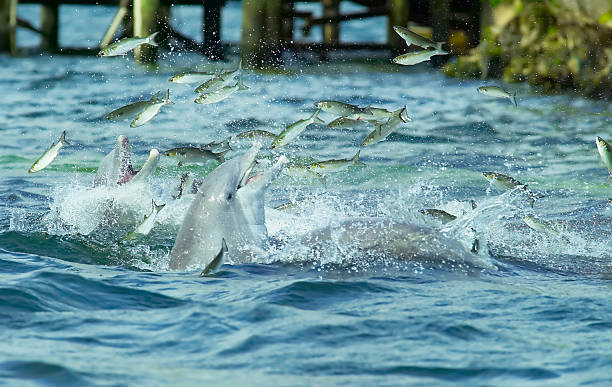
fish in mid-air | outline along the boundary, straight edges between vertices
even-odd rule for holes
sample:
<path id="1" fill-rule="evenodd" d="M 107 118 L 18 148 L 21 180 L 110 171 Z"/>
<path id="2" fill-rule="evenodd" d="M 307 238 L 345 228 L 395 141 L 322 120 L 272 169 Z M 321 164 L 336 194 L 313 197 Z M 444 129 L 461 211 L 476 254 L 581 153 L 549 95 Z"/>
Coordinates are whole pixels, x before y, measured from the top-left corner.
<path id="1" fill-rule="evenodd" d="M 253 139 L 251 140 L 268 139 L 266 140 L 274 139 L 278 136 L 277 135 L 271 132 L 263 130 L 251 130 L 243 132 L 242 132 L 236 135 L 235 138 L 240 139 Z"/>
<path id="2" fill-rule="evenodd" d="M 536 231 L 551 235 L 555 237 L 568 244 L 571 242 L 565 234 L 561 231 L 562 227 L 560 224 L 530 216 L 524 216 L 522 219 L 528 227 Z"/>
<path id="3" fill-rule="evenodd" d="M 608 143 L 601 137 L 597 136 L 596 139 L 596 145 L 600 156 L 603 162 L 606 166 L 611 176 L 612 176 L 612 149 Z"/>
<path id="4" fill-rule="evenodd" d="M 205 268 L 199 276 L 204 277 L 214 271 L 223 264 L 225 255 L 228 251 L 227 245 L 224 238 L 222 238 L 222 244 L 221 248 L 219 252 L 216 256 Z"/>
<path id="5" fill-rule="evenodd" d="M 330 160 L 323 161 L 314 163 L 306 167 L 313 172 L 323 175 L 329 173 L 338 172 L 346 169 L 352 165 L 364 166 L 367 165 L 359 160 L 360 151 L 359 149 L 353 157 L 348 159 Z"/>
<path id="6" fill-rule="evenodd" d="M 327 127 L 331 129 L 344 129 L 357 128 L 369 125 L 371 125 L 371 122 L 365 119 L 355 119 L 348 117 L 344 116 L 336 119 L 327 124 Z"/>
<path id="7" fill-rule="evenodd" d="M 271 149 L 281 147 L 286 145 L 301 134 L 310 124 L 317 123 L 321 124 L 326 123 L 317 116 L 321 110 L 319 109 L 314 112 L 312 116 L 306 119 L 302 119 L 287 126 L 274 140 L 270 146 Z"/>
<path id="8" fill-rule="evenodd" d="M 125 240 L 133 239 L 138 235 L 148 235 L 151 230 L 155 224 L 156 218 L 159 213 L 165 206 L 165 204 L 157 205 L 153 199 L 152 202 L 152 209 L 149 214 L 144 216 L 142 223 L 137 226 L 135 230 L 129 233 L 124 239 Z"/>
<path id="9" fill-rule="evenodd" d="M 328 113 L 353 119 L 359 119 L 363 116 L 372 115 L 368 107 L 363 108 L 358 106 L 338 101 L 320 101 L 314 104 L 318 109 L 322 110 Z"/>
<path id="10" fill-rule="evenodd" d="M 176 157 L 179 161 L 178 165 L 181 166 L 185 163 L 205 163 L 209 161 L 216 161 L 219 163 L 225 162 L 225 154 L 230 150 L 228 149 L 218 153 L 215 153 L 210 150 L 196 147 L 180 147 L 176 148 L 173 148 L 163 152 L 162 155 L 170 157 Z"/>
<path id="11" fill-rule="evenodd" d="M 404 107 L 393 112 L 393 116 L 386 121 L 377 123 L 374 130 L 364 139 L 361 145 L 365 146 L 383 141 L 402 123 L 407 123 L 411 121 L 407 114 L 406 107 Z"/>
<path id="12" fill-rule="evenodd" d="M 412 31 L 405 27 L 399 26 L 394 26 L 393 29 L 404 40 L 409 47 L 412 44 L 421 47 L 425 49 L 430 48 L 438 50 L 442 50 L 442 46 L 445 42 L 435 42 Z"/>
<path id="13" fill-rule="evenodd" d="M 404 65 L 413 65 L 427 61 L 431 59 L 431 57 L 438 55 L 446 55 L 449 53 L 442 49 L 436 49 L 432 50 L 423 50 L 419 51 L 411 52 L 395 57 L 392 61 L 397 64 Z"/>
<path id="14" fill-rule="evenodd" d="M 226 99 L 235 93 L 240 90 L 246 90 L 250 89 L 242 83 L 242 76 L 240 76 L 238 81 L 235 85 L 223 87 L 215 91 L 204 94 L 199 95 L 194 101 L 195 103 L 202 104 L 213 104 L 221 101 Z"/>
<path id="15" fill-rule="evenodd" d="M 198 72 L 186 72 L 175 75 L 168 80 L 174 83 L 183 84 L 202 83 L 211 79 L 215 77 L 216 73 Z"/>
<path id="16" fill-rule="evenodd" d="M 531 208 L 533 207 L 536 200 L 543 197 L 543 195 L 536 194 L 531 191 L 527 186 L 514 178 L 500 173 L 486 171 L 481 174 L 494 186 L 499 189 L 506 190 L 520 189 L 526 193 L 530 201 Z"/>
<path id="17" fill-rule="evenodd" d="M 214 76 L 198 86 L 194 91 L 194 92 L 202 94 L 203 93 L 211 93 L 219 90 L 225 87 L 229 86 L 233 83 L 236 76 L 242 76 L 242 61 L 240 61 L 236 70 L 230 70 L 223 72 L 217 72 Z"/>
<path id="18" fill-rule="evenodd" d="M 163 96 L 161 100 L 157 100 L 152 102 L 143 109 L 133 120 L 130 125 L 132 127 L 136 127 L 141 126 L 148 122 L 156 116 L 159 112 L 162 106 L 175 104 L 169 100 L 169 88 Z"/>
<path id="19" fill-rule="evenodd" d="M 143 100 L 132 103 L 116 109 L 105 115 L 104 120 L 115 120 L 133 116 L 138 114 L 142 112 L 146 107 L 157 102 L 158 100 L 159 92 L 158 90 L 151 98 L 147 100 Z"/>
<path id="20" fill-rule="evenodd" d="M 457 217 L 457 216 L 449 213 L 443 210 L 433 208 L 435 209 L 422 209 L 418 211 L 422 214 L 429 216 L 439 221 L 444 224 L 448 223 L 458 218 Z"/>
<path id="21" fill-rule="evenodd" d="M 106 57 L 124 55 L 135 48 L 143 44 L 148 44 L 154 46 L 158 46 L 154 39 L 159 32 L 155 32 L 150 35 L 146 37 L 142 38 L 138 38 L 134 37 L 130 38 L 125 38 L 111 44 L 102 49 L 97 55 L 101 57 L 104 56 Z"/>
<path id="22" fill-rule="evenodd" d="M 477 91 L 482 94 L 493 97 L 508 99 L 516 107 L 518 106 L 516 99 L 516 92 L 511 94 L 502 88 L 497 86 L 482 86 L 477 88 Z"/>
<path id="23" fill-rule="evenodd" d="M 67 132 L 63 131 L 58 141 L 50 146 L 40 157 L 39 159 L 35 161 L 33 165 L 29 168 L 28 173 L 32 173 L 37 172 L 47 167 L 57 156 L 59 151 L 63 146 L 70 145 L 70 143 L 66 141 L 65 136 Z"/>

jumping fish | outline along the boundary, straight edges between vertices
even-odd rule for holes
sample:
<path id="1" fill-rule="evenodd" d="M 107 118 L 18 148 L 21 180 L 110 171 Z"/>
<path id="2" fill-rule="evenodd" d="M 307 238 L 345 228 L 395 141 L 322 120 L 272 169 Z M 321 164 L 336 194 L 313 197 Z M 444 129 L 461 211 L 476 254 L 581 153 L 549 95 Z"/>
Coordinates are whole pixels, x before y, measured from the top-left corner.
<path id="1" fill-rule="evenodd" d="M 401 38 L 405 40 L 406 44 L 409 46 L 412 44 L 424 48 L 424 49 L 431 48 L 438 50 L 442 50 L 442 46 L 445 42 L 435 42 L 412 31 L 405 27 L 399 26 L 394 26 L 393 29 Z"/>
<path id="2" fill-rule="evenodd" d="M 156 100 L 156 101 L 151 103 L 142 110 L 134 119 L 130 124 L 131 128 L 141 126 L 148 122 L 156 116 L 159 112 L 162 106 L 174 104 L 173 102 L 169 100 L 169 88 L 162 97 L 161 101 Z"/>
<path id="3" fill-rule="evenodd" d="M 387 120 L 392 117 L 393 117 L 394 113 L 394 111 L 390 111 L 386 109 L 382 108 L 380 108 L 368 107 L 371 113 L 371 117 L 369 116 L 364 116 L 363 119 L 369 121 L 383 121 Z"/>
<path id="4" fill-rule="evenodd" d="M 107 114 L 104 118 L 106 120 L 114 120 L 133 116 L 138 114 L 142 112 L 145 108 L 158 101 L 159 92 L 158 90 L 151 98 L 147 100 L 143 100 L 139 101 L 126 105 L 111 112 Z"/>
<path id="5" fill-rule="evenodd" d="M 395 57 L 392 61 L 397 64 L 404 65 L 413 65 L 427 61 L 431 59 L 431 57 L 438 55 L 446 55 L 449 53 L 442 49 L 435 49 L 433 50 L 423 50 L 419 51 L 411 52 Z"/>
<path id="6" fill-rule="evenodd" d="M 217 73 L 210 79 L 198 86 L 193 92 L 200 93 L 211 93 L 219 90 L 232 84 L 236 76 L 241 76 L 242 72 L 242 61 L 240 61 L 237 69 L 224 72 Z"/>
<path id="7" fill-rule="evenodd" d="M 597 136 L 596 139 L 596 145 L 600 156 L 603 162 L 606 166 L 611 176 L 612 176 L 612 149 L 608 143 L 601 137 Z"/>
<path id="8" fill-rule="evenodd" d="M 422 214 L 429 216 L 443 223 L 447 223 L 452 221 L 456 219 L 458 217 L 443 210 L 437 209 L 422 209 L 418 211 Z"/>
<path id="9" fill-rule="evenodd" d="M 212 92 L 206 94 L 202 94 L 195 99 L 194 102 L 200 104 L 213 104 L 221 101 L 228 98 L 236 92 L 240 90 L 248 90 L 249 88 L 242 83 L 242 77 L 240 77 L 238 82 L 233 86 L 227 86 Z"/>
<path id="10" fill-rule="evenodd" d="M 231 137 L 232 136 L 228 137 L 224 140 L 219 142 L 217 141 L 213 141 L 204 145 L 202 145 L 198 146 L 198 148 L 212 151 L 215 153 L 219 153 L 226 150 L 232 150 L 230 143 Z"/>
<path id="11" fill-rule="evenodd" d="M 33 165 L 29 168 L 28 173 L 32 173 L 37 172 L 47 167 L 57 156 L 59 151 L 62 147 L 66 145 L 71 145 L 66 141 L 65 136 L 66 132 L 63 131 L 58 141 L 50 146 L 40 157 L 39 159 L 35 161 Z"/>
<path id="12" fill-rule="evenodd" d="M 502 88 L 497 86 L 482 86 L 477 88 L 477 91 L 482 94 L 493 97 L 509 99 L 514 106 L 517 107 L 516 92 L 511 94 Z"/>
<path id="13" fill-rule="evenodd" d="M 181 166 L 185 163 L 205 163 L 213 160 L 221 163 L 225 162 L 225 155 L 229 150 L 225 150 L 219 153 L 215 153 L 207 149 L 195 147 L 177 147 L 163 152 L 163 156 L 176 157 L 179 161 L 179 166 Z"/>
<path id="14" fill-rule="evenodd" d="M 399 125 L 403 123 L 407 123 L 412 120 L 407 116 L 406 107 L 404 107 L 393 112 L 393 116 L 385 122 L 375 124 L 375 129 L 364 139 L 361 145 L 366 146 L 370 144 L 374 144 L 385 140 Z"/>
<path id="15" fill-rule="evenodd" d="M 242 132 L 236 135 L 235 138 L 240 139 L 250 139 L 254 140 L 261 139 L 274 139 L 278 136 L 277 135 L 271 132 L 263 130 L 251 130 L 243 132 Z"/>
<path id="16" fill-rule="evenodd" d="M 138 234 L 143 235 L 148 235 L 151 230 L 155 224 L 155 221 L 158 214 L 165 206 L 165 204 L 157 205 L 152 199 L 152 209 L 149 215 L 145 215 L 143 220 L 141 224 L 137 226 L 135 230 L 128 234 L 123 240 L 127 240 L 135 238 Z"/>
<path id="17" fill-rule="evenodd" d="M 322 110 L 328 113 L 340 116 L 347 117 L 354 119 L 360 119 L 362 116 L 371 115 L 369 108 L 362 108 L 356 105 L 348 104 L 343 102 L 337 101 L 320 101 L 314 104 L 318 109 Z"/>
<path id="18" fill-rule="evenodd" d="M 324 176 L 310 169 L 306 166 L 293 165 L 284 168 L 282 173 L 288 176 L 295 178 L 315 178 L 324 184 L 325 182 Z"/>
<path id="19" fill-rule="evenodd" d="M 318 115 L 321 110 L 322 109 L 318 109 L 312 116 L 306 119 L 300 120 L 296 122 L 291 124 L 276 137 L 270 146 L 271 149 L 287 145 L 290 142 L 297 137 L 311 124 L 316 123 L 322 124 L 325 122 L 319 118 Z"/>
<path id="20" fill-rule="evenodd" d="M 499 189 L 506 190 L 520 189 L 526 193 L 530 201 L 531 208 L 533 207 L 536 200 L 543 197 L 542 195 L 537 195 L 530 191 L 526 184 L 524 184 L 514 178 L 513 177 L 494 172 L 482 172 L 483 176 L 494 186 Z"/>
<path id="21" fill-rule="evenodd" d="M 366 126 L 370 124 L 370 122 L 364 119 L 355 119 L 348 117 L 344 116 L 336 119 L 327 124 L 327 127 L 331 129 L 345 129 L 356 128 Z"/>
<path id="22" fill-rule="evenodd" d="M 198 72 L 186 72 L 175 75 L 168 80 L 174 83 L 183 84 L 202 83 L 207 81 L 215 77 L 216 73 Z"/>
<path id="23" fill-rule="evenodd" d="M 106 56 L 106 57 L 123 55 L 127 53 L 137 47 L 143 44 L 148 44 L 154 46 L 158 46 L 154 39 L 158 32 L 155 32 L 150 35 L 146 37 L 142 38 L 125 38 L 118 41 L 109 45 L 101 50 L 98 54 L 99 57 Z"/>
<path id="24" fill-rule="evenodd" d="M 327 173 L 331 173 L 341 171 L 346 169 L 352 165 L 361 165 L 365 166 L 366 164 L 360 161 L 359 160 L 360 151 L 359 149 L 352 158 L 348 159 L 330 160 L 319 162 L 314 163 L 308 166 L 307 168 L 312 171 L 323 175 Z"/>
<path id="25" fill-rule="evenodd" d="M 552 222 L 543 220 L 535 217 L 528 216 L 524 216 L 522 219 L 525 223 L 528 226 L 533 230 L 547 234 L 552 235 L 564 242 L 569 244 L 570 240 L 560 230 L 560 225 Z"/>
<path id="26" fill-rule="evenodd" d="M 224 256 L 226 252 L 227 254 L 228 249 L 225 240 L 225 238 L 222 238 L 222 245 L 221 249 L 214 259 L 209 263 L 201 273 L 199 276 L 204 277 L 216 270 L 216 269 L 222 265 L 224 261 Z"/>

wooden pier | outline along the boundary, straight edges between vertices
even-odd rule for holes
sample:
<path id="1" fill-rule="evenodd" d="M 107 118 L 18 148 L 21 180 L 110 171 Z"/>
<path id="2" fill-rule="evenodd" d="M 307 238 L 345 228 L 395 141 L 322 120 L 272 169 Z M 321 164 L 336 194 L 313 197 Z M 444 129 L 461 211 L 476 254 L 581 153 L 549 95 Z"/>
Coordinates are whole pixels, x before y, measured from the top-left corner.
<path id="1" fill-rule="evenodd" d="M 330 51 L 357 48 L 379 49 L 397 52 L 407 50 L 404 41 L 392 30 L 391 26 L 416 24 L 429 31 L 433 40 L 449 42 L 452 32 L 460 30 L 466 47 L 479 44 L 482 19 L 481 0 L 464 0 L 460 2 L 448 0 L 242 0 L 242 33 L 240 45 L 241 55 L 245 66 L 263 67 L 282 64 L 284 52 L 289 50 L 298 51 L 306 49 L 318 52 L 325 59 Z M 110 6 L 118 8 L 116 14 L 106 32 L 100 31 L 100 47 L 106 46 L 116 38 L 131 36 L 143 37 L 160 30 L 157 41 L 163 43 L 174 38 L 185 50 L 198 51 L 212 59 L 221 59 L 225 56 L 221 33 L 221 13 L 226 0 L 0 0 L 0 52 L 17 53 L 16 28 L 27 28 L 40 34 L 42 52 L 82 53 L 86 50 L 63 49 L 59 46 L 58 33 L 61 24 L 71 22 L 59 19 L 59 5 L 75 5 Z M 386 44 L 340 42 L 340 30 L 343 22 L 386 15 L 388 22 L 380 28 L 387 28 L 387 40 Z M 202 26 L 202 41 L 198 42 L 188 38 L 172 27 L 170 20 L 171 5 L 199 6 L 204 8 Z M 41 5 L 40 25 L 39 29 L 16 17 L 18 4 L 36 3 Z M 295 42 L 295 19 L 304 19 L 303 33 L 309 34 L 313 26 L 322 26 L 321 43 L 307 44 Z M 145 45 L 134 51 L 135 59 L 141 62 L 156 61 L 157 48 Z M 296 3 L 317 2 L 321 4 L 322 17 L 314 17 L 311 13 L 297 10 Z M 346 14 L 340 12 L 340 1 L 350 1 L 366 7 L 363 11 Z"/>

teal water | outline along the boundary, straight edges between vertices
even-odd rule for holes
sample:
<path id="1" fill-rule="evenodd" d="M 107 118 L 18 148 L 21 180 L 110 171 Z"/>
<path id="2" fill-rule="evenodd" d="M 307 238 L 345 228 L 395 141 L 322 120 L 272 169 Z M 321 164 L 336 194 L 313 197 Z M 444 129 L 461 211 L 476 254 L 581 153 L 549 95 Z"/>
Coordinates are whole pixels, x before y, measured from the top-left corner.
<path id="1" fill-rule="evenodd" d="M 7 385 L 271 385 L 422 385 L 458 383 L 468 385 L 608 385 L 612 384 L 612 267 L 610 181 L 595 148 L 595 135 L 612 139 L 612 104 L 569 95 L 544 96 L 524 85 L 504 85 L 518 93 L 518 108 L 475 92 L 485 82 L 448 79 L 426 66 L 399 69 L 382 60 L 345 60 L 321 65 L 311 55 L 288 59 L 287 72 L 245 74 L 250 89 L 212 107 L 194 105 L 192 87 L 167 83 L 168 78 L 181 70 L 236 66 L 236 56 L 227 63 L 208 63 L 197 55 L 167 53 L 156 71 L 144 71 L 127 58 L 48 57 L 0 58 L 3 109 L 0 118 L 0 330 L 0 380 Z M 267 225 L 272 236 L 285 242 L 285 247 L 250 264 L 226 264 L 212 278 L 199 278 L 198 273 L 168 271 L 169 254 L 190 197 L 175 201 L 170 197 L 183 169 L 164 157 L 151 184 L 140 191 L 92 189 L 96 167 L 121 133 L 130 137 L 136 166 L 143 163 L 149 150 L 222 139 L 249 129 L 281 130 L 288 124 L 313 113 L 313 103 L 324 98 L 394 109 L 406 105 L 412 121 L 381 143 L 361 149 L 366 166 L 328 177 L 323 185 L 318 179 L 282 177 L 269 190 L 266 203 L 270 208 L 291 200 L 299 204 L 289 213 L 269 211 Z M 375 259 L 341 243 L 315 258 L 301 254 L 300 235 L 353 217 L 377 217 L 432 226 L 469 247 L 476 236 L 482 246 L 470 269 L 389 258 Z M 298 163 L 353 156 L 369 129 L 334 131 L 315 124 L 284 150 L 261 154 L 263 164 L 284 154 Z M 128 121 L 109 123 L 101 118 L 112 109 L 168 87 L 175 102 L 144 127 L 131 129 Z M 505 192 L 491 186 L 480 173 L 490 170 L 514 176 L 542 195 L 533 208 L 520 192 Z M 129 243 L 119 243 L 149 209 L 150 198 L 168 204 L 150 235 Z M 64 129 L 71 143 L 45 171 L 29 175 L 27 169 Z M 520 218 L 526 214 L 561 223 L 564 239 L 530 230 Z M 445 226 L 419 213 L 423 208 L 440 208 L 463 216 Z M 61 36 L 71 44 L 98 39 L 77 23 Z M 113 10 L 79 7 L 80 14 L 96 17 L 102 31 Z M 378 35 L 376 22 L 348 31 L 358 40 Z M 125 210 L 110 223 L 104 210 L 110 197 Z M 190 9 L 176 9 L 177 23 L 189 25 Z M 187 166 L 188 171 L 204 177 L 214 166 Z M 240 15 L 238 5 L 229 3 L 225 18 Z M 36 15 L 34 7 L 19 7 L 25 18 Z M 234 143 L 233 158 L 249 145 Z M 238 37 L 236 26 L 226 34 Z M 326 122 L 335 117 L 321 113 Z M 74 9 L 61 7 L 70 16 Z"/>

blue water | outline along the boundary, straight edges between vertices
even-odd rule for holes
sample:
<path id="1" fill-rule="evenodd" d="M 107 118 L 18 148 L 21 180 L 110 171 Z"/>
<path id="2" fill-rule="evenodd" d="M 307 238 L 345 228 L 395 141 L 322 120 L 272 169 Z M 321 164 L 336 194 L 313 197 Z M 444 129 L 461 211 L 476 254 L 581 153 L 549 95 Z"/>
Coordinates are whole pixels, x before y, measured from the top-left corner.
<path id="1" fill-rule="evenodd" d="M 236 57 L 223 64 L 208 63 L 196 54 L 166 54 L 158 71 L 147 71 L 122 58 L 47 57 L 0 58 L 2 96 L 0 166 L 0 380 L 7 385 L 349 385 L 423 385 L 459 383 L 467 385 L 612 385 L 612 210 L 607 201 L 612 189 L 594 143 L 595 135 L 612 138 L 612 105 L 571 95 L 544 96 L 524 85 L 505 85 L 518 93 L 519 107 L 478 94 L 475 89 L 485 82 L 448 79 L 426 66 L 398 69 L 382 59 L 357 57 L 320 65 L 310 54 L 290 61 L 286 73 L 247 73 L 244 81 L 252 88 L 214 106 L 195 106 L 191 87 L 167 83 L 168 77 L 189 68 L 235 67 Z M 412 121 L 381 143 L 362 149 L 361 156 L 367 166 L 329 177 L 324 185 L 315 179 L 282 177 L 267 194 L 268 207 L 294 200 L 299 205 L 290 213 L 269 212 L 269 233 L 288 242 L 286 248 L 248 264 L 226 264 L 211 278 L 200 278 L 196 272 L 168 271 L 169 252 L 190 199 L 173 201 L 170 195 L 182 170 L 172 160 L 162 159 L 156 176 L 144 192 L 95 190 L 90 187 L 97 167 L 120 133 L 130 137 L 135 164 L 140 165 L 152 147 L 163 149 L 186 143 L 204 143 L 249 129 L 279 130 L 314 111 L 312 104 L 324 98 L 394 109 L 406 105 Z M 469 247 L 476 233 L 482 247 L 471 268 L 367 257 L 344 244 L 315 258 L 299 254 L 299 235 L 350 217 L 373 216 L 434 226 Z M 262 152 L 262 160 L 274 160 L 282 153 L 299 163 L 352 156 L 369 130 L 335 131 L 315 125 L 279 153 Z M 110 110 L 168 87 L 175 105 L 167 107 L 149 124 L 132 130 L 128 121 L 110 123 L 101 119 Z M 93 44 L 112 16 L 112 9 L 65 6 L 61 12 L 97 16 L 71 25 L 61 36 L 67 46 Z M 519 192 L 506 192 L 490 186 L 480 173 L 489 170 L 510 174 L 545 196 L 532 207 Z M 150 235 L 130 243 L 119 242 L 149 210 L 150 197 L 168 204 Z M 64 130 L 70 143 L 46 170 L 28 176 L 27 168 Z M 526 214 L 561 223 L 566 240 L 529 229 L 520 218 Z M 445 226 L 418 213 L 422 208 L 440 208 L 463 216 Z M 105 223 L 103 212 L 109 195 L 129 209 L 116 223 Z M 176 8 L 177 22 L 196 38 L 198 19 L 188 8 Z M 383 36 L 376 22 L 345 35 L 358 41 Z M 36 20 L 36 6 L 20 6 L 20 15 Z M 225 18 L 240 16 L 239 4 L 229 3 Z M 187 168 L 202 177 L 215 166 Z M 36 44 L 36 38 L 20 33 L 22 45 Z M 238 26 L 228 26 L 227 36 L 239 37 Z M 249 144 L 235 144 L 234 157 Z M 83 28 L 89 22 L 100 26 L 96 29 Z M 471 198 L 479 205 L 471 211 Z"/>

